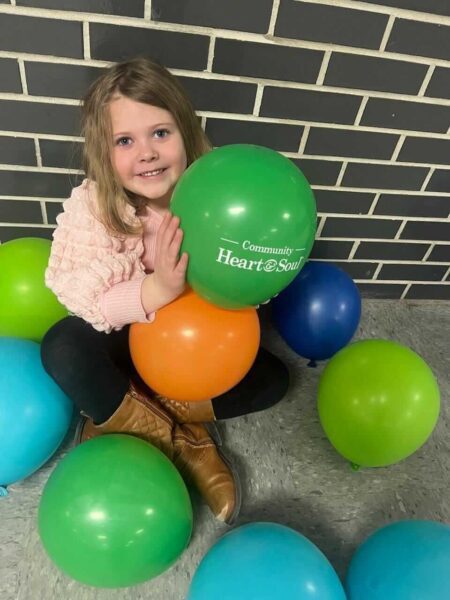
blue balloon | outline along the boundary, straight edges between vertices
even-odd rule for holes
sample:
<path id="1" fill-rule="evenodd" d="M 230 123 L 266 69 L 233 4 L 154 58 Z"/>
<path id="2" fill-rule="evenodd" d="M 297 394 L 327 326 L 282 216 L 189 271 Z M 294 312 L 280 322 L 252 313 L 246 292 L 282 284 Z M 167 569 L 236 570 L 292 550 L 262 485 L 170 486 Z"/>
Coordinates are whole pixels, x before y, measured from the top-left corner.
<path id="1" fill-rule="evenodd" d="M 277 330 L 290 347 L 298 354 L 313 361 L 328 359 L 349 342 L 357 329 L 361 314 L 361 299 L 359 291 L 352 279 L 342 270 L 328 263 L 309 261 L 292 282 L 272 302 L 272 320 Z"/>
<path id="2" fill-rule="evenodd" d="M 73 404 L 45 371 L 41 362 L 39 344 L 29 340 L 4 337 L 0 337 L 0 485 L 6 485 L 24 479 L 43 465 L 59 447 L 69 428 L 73 412 Z"/>
<path id="3" fill-rule="evenodd" d="M 442 600 L 450 597 L 450 525 L 432 521 L 401 521 L 386 526 L 375 532 L 361 545 L 352 558 L 347 576 L 346 585 L 349 600 Z"/>
<path id="4" fill-rule="evenodd" d="M 346 596 L 338 576 L 326 558 L 316 546 L 301 534 L 285 526 L 273 523 L 252 523 L 238 528 L 225 535 L 210 549 L 201 562 L 192 580 L 187 600 L 272 600 L 276 599 L 289 600 L 345 600 Z"/>

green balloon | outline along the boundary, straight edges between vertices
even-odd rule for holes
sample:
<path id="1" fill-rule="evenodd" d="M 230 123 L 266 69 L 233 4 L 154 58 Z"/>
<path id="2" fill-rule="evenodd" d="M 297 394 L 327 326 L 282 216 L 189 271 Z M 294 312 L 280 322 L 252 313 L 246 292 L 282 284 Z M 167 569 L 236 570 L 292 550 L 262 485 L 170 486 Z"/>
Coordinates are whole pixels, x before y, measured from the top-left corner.
<path id="1" fill-rule="evenodd" d="M 318 392 L 318 410 L 321 423 L 328 438 L 337 451 L 350 461 L 360 466 L 379 467 L 396 463 L 409 456 L 422 446 L 431 434 L 439 417 L 440 401 L 439 388 L 431 370 L 420 356 L 405 346 L 386 340 L 366 340 L 357 342 L 339 351 L 329 362 L 321 376 Z"/>
<path id="2" fill-rule="evenodd" d="M 292 161 L 277 152 L 265 147 L 245 144 L 222 146 L 202 156 L 187 169 L 176 185 L 172 198 L 171 211 L 180 218 L 184 235 L 182 250 L 189 254 L 187 279 L 192 288 L 207 300 L 224 308 L 235 309 L 257 305 L 269 299 L 286 287 L 295 277 L 305 263 L 313 245 L 316 226 L 316 211 L 313 193 L 305 177 Z"/>
<path id="3" fill-rule="evenodd" d="M 19 238 L 0 245 L 0 335 L 5 336 L 29 339 L 39 343 L 50 327 L 58 321 L 68 315 L 67 309 L 61 305 L 52 291 L 45 286 L 44 274 L 48 263 L 51 245 L 49 240 L 38 238 Z"/>
<path id="4" fill-rule="evenodd" d="M 169 459 L 156 448 L 141 439 L 123 434 L 111 434 L 98 437 L 81 444 L 64 457 L 53 472 L 45 486 L 39 507 L 38 518 L 39 531 L 43 545 L 50 557 L 61 570 L 79 582 L 96 587 L 126 587 L 146 581 L 160 574 L 172 565 L 188 545 L 192 530 L 193 518 L 190 497 L 181 476 Z"/>

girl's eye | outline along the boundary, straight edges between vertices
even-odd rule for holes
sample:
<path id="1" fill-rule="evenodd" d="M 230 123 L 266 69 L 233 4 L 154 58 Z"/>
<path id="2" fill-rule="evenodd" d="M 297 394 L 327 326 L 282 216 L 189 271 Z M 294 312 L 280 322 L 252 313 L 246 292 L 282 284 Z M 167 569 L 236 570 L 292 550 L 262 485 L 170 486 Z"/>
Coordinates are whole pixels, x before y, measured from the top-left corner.
<path id="1" fill-rule="evenodd" d="M 155 134 L 161 134 L 159 133 L 168 134 L 170 133 L 169 130 L 165 129 L 159 129 L 155 131 Z M 157 137 L 162 138 L 167 136 L 165 135 L 160 135 L 162 136 L 157 135 Z"/>
<path id="2" fill-rule="evenodd" d="M 129 145 L 129 142 L 131 142 L 131 138 L 127 137 L 121 137 L 116 140 L 116 145 L 120 146 L 124 146 Z"/>

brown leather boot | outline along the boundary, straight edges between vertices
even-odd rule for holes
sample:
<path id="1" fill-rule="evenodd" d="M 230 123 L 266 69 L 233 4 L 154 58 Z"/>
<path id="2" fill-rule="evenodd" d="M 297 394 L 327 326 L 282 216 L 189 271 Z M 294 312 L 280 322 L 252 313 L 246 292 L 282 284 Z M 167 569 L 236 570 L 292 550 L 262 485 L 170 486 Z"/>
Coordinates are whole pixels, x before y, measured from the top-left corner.
<path id="1" fill-rule="evenodd" d="M 198 402 L 183 402 L 170 399 L 156 394 L 155 398 L 174 419 L 179 423 L 203 423 L 215 421 L 215 416 L 211 400 L 209 400 Z"/>
<path id="2" fill-rule="evenodd" d="M 102 424 L 95 425 L 91 418 L 87 417 L 80 424 L 75 435 L 75 443 L 81 443 L 99 435 L 110 433 L 125 433 L 134 435 L 156 446 L 173 462 L 184 477 L 194 483 L 216 517 L 220 520 L 230 524 L 234 521 L 240 510 L 241 497 L 239 479 L 230 462 L 226 459 L 209 434 L 205 426 L 201 424 L 176 424 L 172 418 L 156 401 L 137 391 L 135 386 L 131 386 L 120 405 L 111 417 Z"/>

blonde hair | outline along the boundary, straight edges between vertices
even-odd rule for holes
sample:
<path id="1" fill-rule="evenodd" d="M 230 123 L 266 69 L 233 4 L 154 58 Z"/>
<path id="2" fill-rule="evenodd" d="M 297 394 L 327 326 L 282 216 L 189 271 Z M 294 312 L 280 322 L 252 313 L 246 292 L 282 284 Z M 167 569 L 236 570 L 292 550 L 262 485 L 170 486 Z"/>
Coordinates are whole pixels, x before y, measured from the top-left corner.
<path id="1" fill-rule="evenodd" d="M 82 107 L 82 134 L 85 139 L 83 151 L 83 165 L 87 178 L 96 182 L 98 198 L 98 217 L 112 234 L 138 235 L 142 230 L 138 225 L 124 221 L 124 210 L 128 204 L 140 211 L 146 202 L 129 191 L 124 189 L 114 169 L 111 156 L 113 144 L 109 104 L 113 97 L 118 93 L 137 102 L 144 103 L 164 109 L 171 113 L 181 133 L 185 148 L 188 167 L 199 157 L 213 148 L 202 128 L 191 101 L 185 90 L 177 78 L 161 65 L 148 58 L 137 58 L 112 66 L 93 83 L 84 97 Z"/>

